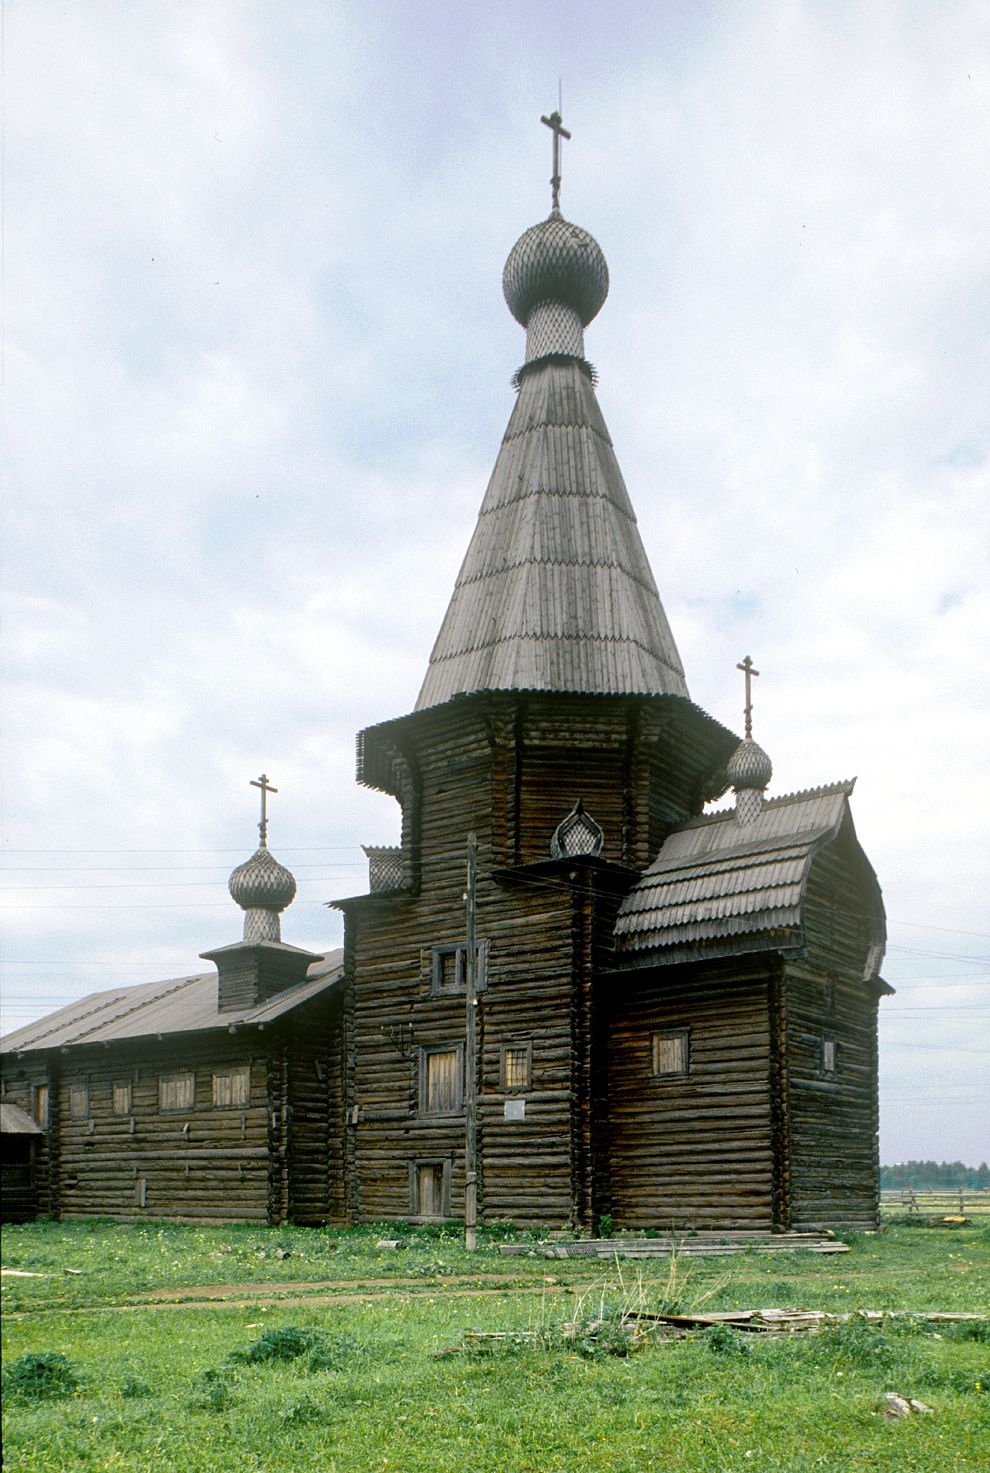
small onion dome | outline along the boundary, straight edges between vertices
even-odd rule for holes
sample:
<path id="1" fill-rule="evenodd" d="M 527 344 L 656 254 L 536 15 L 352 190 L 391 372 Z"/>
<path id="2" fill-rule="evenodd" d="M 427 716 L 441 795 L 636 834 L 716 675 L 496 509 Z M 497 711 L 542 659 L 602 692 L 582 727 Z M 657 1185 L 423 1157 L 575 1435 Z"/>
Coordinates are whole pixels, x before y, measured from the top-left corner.
<path id="1" fill-rule="evenodd" d="M 585 856 L 598 857 L 601 853 L 604 841 L 603 830 L 584 809 L 583 802 L 579 799 L 572 810 L 556 829 L 550 841 L 550 855 L 552 859 L 573 858 Z"/>
<path id="2" fill-rule="evenodd" d="M 503 292 L 512 315 L 525 328 L 533 308 L 545 302 L 563 303 L 576 311 L 585 327 L 597 315 L 607 296 L 609 284 L 607 265 L 601 248 L 587 231 L 568 222 L 555 210 L 548 218 L 524 232 L 510 252 L 503 273 Z"/>
<path id="3" fill-rule="evenodd" d="M 274 858 L 267 848 L 261 846 L 249 859 L 233 870 L 228 883 L 230 893 L 235 902 L 244 910 L 264 909 L 279 912 L 285 909 L 294 899 L 296 892 L 296 882 L 292 874 Z"/>
<path id="4" fill-rule="evenodd" d="M 766 752 L 751 738 L 746 738 L 738 746 L 729 758 L 726 768 L 726 774 L 729 783 L 735 790 L 746 789 L 764 790 L 768 785 L 772 776 L 772 763 Z"/>

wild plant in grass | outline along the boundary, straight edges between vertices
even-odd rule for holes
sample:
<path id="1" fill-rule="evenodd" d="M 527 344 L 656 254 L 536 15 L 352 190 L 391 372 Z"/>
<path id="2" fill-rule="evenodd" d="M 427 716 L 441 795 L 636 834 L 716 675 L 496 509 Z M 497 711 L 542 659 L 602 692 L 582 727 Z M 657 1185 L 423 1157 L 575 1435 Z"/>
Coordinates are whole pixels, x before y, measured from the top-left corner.
<path id="1" fill-rule="evenodd" d="M 727 1324 L 715 1324 L 706 1329 L 701 1337 L 708 1350 L 717 1355 L 748 1355 L 752 1348 L 745 1335 Z"/>
<path id="2" fill-rule="evenodd" d="M 56 1352 L 27 1353 L 3 1369 L 2 1380 L 3 1394 L 19 1401 L 26 1402 L 63 1399 L 75 1393 L 79 1383 L 70 1363 L 64 1355 Z"/>
<path id="3" fill-rule="evenodd" d="M 194 1380 L 189 1404 L 192 1409 L 219 1412 L 229 1410 L 236 1402 L 233 1388 L 237 1381 L 236 1375 L 226 1366 L 219 1370 L 211 1369 L 204 1370 Z"/>
<path id="4" fill-rule="evenodd" d="M 343 1358 L 354 1350 L 353 1342 L 315 1327 L 290 1326 L 266 1331 L 247 1348 L 230 1352 L 228 1359 L 231 1363 L 252 1364 L 293 1361 L 305 1355 L 309 1355 L 309 1369 L 314 1371 L 337 1368 Z"/>

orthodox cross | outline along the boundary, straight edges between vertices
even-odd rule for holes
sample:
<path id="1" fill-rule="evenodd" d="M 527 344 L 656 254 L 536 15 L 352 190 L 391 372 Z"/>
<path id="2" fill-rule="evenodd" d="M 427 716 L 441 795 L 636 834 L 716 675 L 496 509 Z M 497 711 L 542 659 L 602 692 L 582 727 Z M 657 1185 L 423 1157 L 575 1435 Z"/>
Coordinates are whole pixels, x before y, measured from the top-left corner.
<path id="1" fill-rule="evenodd" d="M 751 657 L 747 655 L 743 662 L 737 664 L 736 668 L 744 673 L 745 681 L 745 739 L 750 739 L 752 735 L 751 677 L 758 677 L 760 673 L 753 665 Z"/>
<path id="2" fill-rule="evenodd" d="M 552 206 L 553 210 L 559 210 L 559 195 L 561 179 L 560 172 L 560 137 L 570 140 L 572 134 L 562 126 L 561 111 L 554 111 L 549 117 L 541 115 L 541 122 L 550 128 L 553 133 L 553 174 L 551 179 L 552 191 Z"/>
<path id="3" fill-rule="evenodd" d="M 267 775 L 263 773 L 259 780 L 250 780 L 251 785 L 261 789 L 261 819 L 259 824 L 260 842 L 263 848 L 267 848 L 267 830 L 268 826 L 267 811 L 267 797 L 269 793 L 277 793 L 277 789 L 270 785 Z"/>

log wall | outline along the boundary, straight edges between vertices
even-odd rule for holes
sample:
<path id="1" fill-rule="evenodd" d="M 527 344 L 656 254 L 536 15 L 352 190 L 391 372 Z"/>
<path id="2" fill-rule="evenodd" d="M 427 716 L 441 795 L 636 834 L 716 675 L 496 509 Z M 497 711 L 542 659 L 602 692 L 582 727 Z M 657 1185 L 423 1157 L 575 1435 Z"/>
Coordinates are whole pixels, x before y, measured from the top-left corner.
<path id="1" fill-rule="evenodd" d="M 769 1086 L 770 1062 L 769 993 L 773 967 L 760 958 L 663 968 L 616 978 L 609 1004 L 609 1100 L 610 1212 L 617 1226 L 642 1229 L 769 1228 L 773 1225 L 773 1124 Z M 689 1029 L 689 1073 L 657 1077 L 653 1072 L 652 1033 Z"/>
<path id="2" fill-rule="evenodd" d="M 124 1220 L 169 1219 L 192 1221 L 320 1222 L 342 1214 L 344 1194 L 341 1143 L 340 1004 L 323 998 L 300 1010 L 293 1020 L 264 1031 L 220 1032 L 74 1048 L 49 1057 L 45 1067 L 13 1059 L 7 1065 L 8 1098 L 30 1111 L 34 1083 L 50 1080 L 50 1125 L 37 1170 L 40 1210 L 64 1218 L 103 1215 Z M 249 1090 L 247 1103 L 221 1107 L 213 1104 L 213 1075 L 248 1066 Z M 160 1108 L 159 1079 L 190 1071 L 195 1075 L 192 1107 L 173 1110 Z M 80 1085 L 89 1091 L 86 1116 L 72 1114 L 72 1090 Z M 114 1086 L 130 1088 L 130 1110 L 114 1112 Z"/>
<path id="3" fill-rule="evenodd" d="M 291 1221 L 304 1224 L 317 1224 L 343 1218 L 345 1207 L 344 1175 L 343 1070 L 340 999 L 335 998 L 328 1018 L 324 1006 L 302 1010 L 285 1025 L 288 1112 L 288 1214 Z"/>
<path id="4" fill-rule="evenodd" d="M 34 1119 L 35 1089 L 40 1086 L 49 1087 L 49 1102 L 52 1096 L 50 1075 L 46 1066 L 24 1060 L 13 1062 L 10 1068 L 4 1070 L 3 1095 L 5 1102 L 16 1105 Z M 51 1212 L 51 1183 L 52 1155 L 50 1147 L 50 1128 L 45 1128 L 45 1135 L 33 1137 L 28 1176 L 28 1189 L 33 1199 L 34 1209 L 32 1215 L 45 1216 Z"/>
<path id="5" fill-rule="evenodd" d="M 442 1162 L 448 1177 L 448 1213 L 463 1213 L 464 1112 L 437 1119 L 422 1110 L 420 1079 L 425 1049 L 458 1046 L 465 1034 L 464 997 L 433 995 L 432 948 L 457 946 L 465 937 L 464 880 L 467 833 L 478 837 L 478 937 L 486 946 L 488 984 L 478 1007 L 479 1065 L 480 1215 L 528 1224 L 595 1226 L 608 1160 L 600 1127 L 605 1101 L 603 1031 L 595 1026 L 593 974 L 609 947 L 617 895 L 601 892 L 580 865 L 555 875 L 525 873 L 525 864 L 547 860 L 551 835 L 579 797 L 605 832 L 605 859 L 647 853 L 652 825 L 684 817 L 688 797 L 667 774 L 676 761 L 658 720 L 644 721 L 639 701 L 527 696 L 509 701 L 469 700 L 421 717 L 396 759 L 396 788 L 416 795 L 415 811 L 404 815 L 407 872 L 418 879 L 412 893 L 347 901 L 349 1213 L 360 1221 L 414 1216 L 413 1174 L 417 1163 Z M 501 1082 L 503 1050 L 514 1045 L 530 1049 L 531 1072 L 529 1088 L 506 1091 Z"/>
<path id="6" fill-rule="evenodd" d="M 790 1142 L 790 1222 L 796 1228 L 831 1227 L 872 1228 L 877 1225 L 879 1194 L 877 1059 L 877 988 L 863 981 L 864 967 L 877 924 L 872 892 L 858 874 L 848 838 L 842 836 L 813 862 L 807 888 L 804 957 L 787 963 L 784 988 L 787 1036 L 788 1109 Z M 825 1069 L 824 1041 L 831 1040 L 836 1048 L 835 1070 Z"/>

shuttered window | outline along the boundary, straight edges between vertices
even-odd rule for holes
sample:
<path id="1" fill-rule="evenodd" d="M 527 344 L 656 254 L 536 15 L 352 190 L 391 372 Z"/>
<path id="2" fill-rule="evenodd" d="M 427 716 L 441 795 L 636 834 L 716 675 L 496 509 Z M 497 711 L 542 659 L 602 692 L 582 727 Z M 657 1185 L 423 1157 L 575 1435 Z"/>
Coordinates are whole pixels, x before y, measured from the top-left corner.
<path id="1" fill-rule="evenodd" d="M 686 1075 L 689 1071 L 689 1029 L 658 1031 L 652 1034 L 652 1072 L 654 1076 L 661 1077 Z"/>
<path id="2" fill-rule="evenodd" d="M 242 1066 L 223 1072 L 213 1073 L 213 1106 L 218 1107 L 243 1107 L 249 1103 L 250 1087 L 250 1066 Z"/>
<path id="3" fill-rule="evenodd" d="M 835 1039 L 826 1037 L 822 1041 L 821 1069 L 824 1074 L 835 1074 L 837 1070 L 837 1043 Z"/>
<path id="4" fill-rule="evenodd" d="M 33 1093 L 33 1118 L 40 1127 L 47 1127 L 49 1120 L 49 1087 L 47 1083 L 35 1086 Z"/>
<path id="5" fill-rule="evenodd" d="M 70 1085 L 69 1092 L 69 1109 L 70 1117 L 74 1119 L 86 1119 L 89 1114 L 89 1090 L 86 1084 Z"/>
<path id="6" fill-rule="evenodd" d="M 420 1055 L 420 1110 L 427 1114 L 451 1114 L 460 1111 L 462 1098 L 462 1051 L 460 1047 L 422 1049 Z"/>
<path id="7" fill-rule="evenodd" d="M 529 1043 L 507 1045 L 502 1049 L 501 1062 L 502 1088 L 506 1090 L 524 1089 L 529 1087 L 531 1071 L 531 1047 Z"/>
<path id="8" fill-rule="evenodd" d="M 122 1116 L 131 1114 L 132 1100 L 132 1088 L 130 1082 L 114 1082 L 112 1089 L 112 1110 L 114 1115 Z"/>
<path id="9" fill-rule="evenodd" d="M 159 1107 L 161 1111 L 188 1111 L 194 1107 L 195 1093 L 195 1081 L 193 1072 L 189 1071 L 161 1077 L 159 1081 Z"/>

